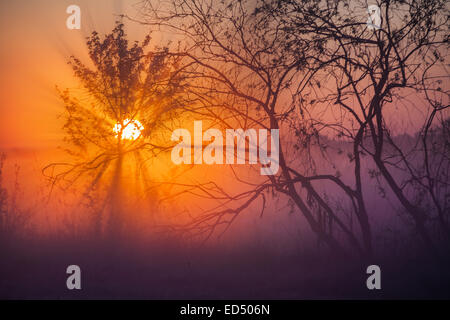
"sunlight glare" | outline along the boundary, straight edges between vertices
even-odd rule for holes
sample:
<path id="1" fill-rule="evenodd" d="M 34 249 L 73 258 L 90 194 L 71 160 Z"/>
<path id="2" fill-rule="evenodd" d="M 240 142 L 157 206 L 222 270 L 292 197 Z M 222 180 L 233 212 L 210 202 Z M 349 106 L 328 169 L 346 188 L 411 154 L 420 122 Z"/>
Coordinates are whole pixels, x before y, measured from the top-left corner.
<path id="1" fill-rule="evenodd" d="M 134 120 L 126 119 L 123 121 L 124 127 L 123 131 L 122 128 L 122 124 L 118 123 L 114 126 L 113 130 L 117 135 L 114 137 L 118 139 L 118 133 L 122 130 L 122 135 L 121 137 L 124 141 L 124 139 L 129 140 L 135 140 L 140 137 L 141 134 L 144 129 L 143 125 L 137 120 Z"/>

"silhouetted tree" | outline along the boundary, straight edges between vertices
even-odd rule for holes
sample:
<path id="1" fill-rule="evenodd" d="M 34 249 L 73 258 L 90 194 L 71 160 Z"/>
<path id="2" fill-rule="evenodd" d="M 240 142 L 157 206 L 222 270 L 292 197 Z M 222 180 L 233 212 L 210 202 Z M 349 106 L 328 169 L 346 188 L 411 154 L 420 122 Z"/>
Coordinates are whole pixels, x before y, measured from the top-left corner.
<path id="1" fill-rule="evenodd" d="M 87 40 L 90 61 L 87 65 L 79 59 L 72 56 L 69 63 L 81 85 L 80 89 L 66 90 L 59 92 L 66 108 L 63 115 L 66 146 L 66 150 L 72 157 L 73 161 L 64 163 L 52 163 L 43 170 L 51 179 L 52 183 L 69 186 L 80 179 L 89 183 L 85 197 L 104 180 L 110 187 L 101 212 L 107 204 L 111 207 L 109 222 L 112 231 L 119 229 L 123 222 L 120 210 L 121 182 L 124 160 L 133 161 L 142 181 L 148 183 L 146 160 L 168 149 L 169 145 L 161 136 L 162 131 L 167 130 L 168 122 L 176 115 L 178 103 L 177 98 L 182 90 L 182 78 L 174 74 L 179 58 L 167 54 L 167 49 L 157 47 L 154 51 L 147 50 L 152 37 L 147 36 L 143 42 L 129 43 L 124 30 L 124 24 L 117 22 L 113 31 L 102 38 L 96 31 Z"/>
<path id="2" fill-rule="evenodd" d="M 258 10 L 263 24 L 267 21 L 277 21 L 277 27 L 286 39 L 286 46 L 290 45 L 290 55 L 301 61 L 298 43 L 311 39 L 316 47 L 316 56 L 311 59 L 309 67 L 314 74 L 309 83 L 308 92 L 301 92 L 301 108 L 311 113 L 334 114 L 334 120 L 329 117 L 316 118 L 313 126 L 334 131 L 337 136 L 343 137 L 354 144 L 349 160 L 354 164 L 357 194 L 362 194 L 361 164 L 363 155 L 369 155 L 375 168 L 371 173 L 390 188 L 395 197 L 415 224 L 416 229 L 430 251 L 436 253 L 433 237 L 449 239 L 449 151 L 448 138 L 449 97 L 448 78 L 449 13 L 447 2 L 438 0 L 427 1 L 383 0 L 370 3 L 364 1 L 305 1 L 289 0 L 273 1 L 259 1 Z M 367 9 L 369 4 L 374 4 L 380 9 L 381 19 L 380 28 L 370 28 L 367 24 Z M 400 128 L 398 123 L 410 116 L 414 118 Z M 440 231 L 434 230 L 435 220 L 440 227 Z M 409 128 L 410 135 L 399 136 Z"/>
<path id="3" fill-rule="evenodd" d="M 230 224 L 255 201 L 260 200 L 264 211 L 267 194 L 287 196 L 289 206 L 300 211 L 319 240 L 325 243 L 336 252 L 345 253 L 347 249 L 342 240 L 349 244 L 351 249 L 364 257 L 372 253 L 371 231 L 362 191 L 358 186 L 359 170 L 355 170 L 355 186 L 348 185 L 341 178 L 334 165 L 320 166 L 315 164 L 317 159 L 328 164 L 330 159 L 323 151 L 326 147 L 319 142 L 319 152 L 313 149 L 313 140 L 319 141 L 320 131 L 310 123 L 314 120 L 307 117 L 308 110 L 300 107 L 298 100 L 314 75 L 314 71 L 310 65 L 316 61 L 320 42 L 311 38 L 287 37 L 276 17 L 258 9 L 255 3 L 242 1 L 210 1 L 175 0 L 159 2 L 145 1 L 141 22 L 165 32 L 180 35 L 182 45 L 179 50 L 171 50 L 172 54 L 183 58 L 183 64 L 179 72 L 191 81 L 186 90 L 192 97 L 197 97 L 196 103 L 191 105 L 189 110 L 199 119 L 208 119 L 212 124 L 227 128 L 256 128 L 279 129 L 281 137 L 279 169 L 278 175 L 260 178 L 257 170 L 251 178 L 245 179 L 231 168 L 238 182 L 246 185 L 247 191 L 231 194 L 224 191 L 218 182 L 188 186 L 200 191 L 203 196 L 221 200 L 220 209 L 211 210 L 195 218 L 189 229 L 210 235 L 218 226 Z M 336 205 L 336 201 L 345 201 L 351 208 L 349 215 Z M 353 228 L 354 215 L 356 215 L 359 231 Z M 333 192 L 327 192 L 327 188 L 332 188 Z"/>
<path id="4" fill-rule="evenodd" d="M 429 251 L 439 256 L 431 235 L 448 237 L 449 187 L 448 180 L 448 103 L 449 99 L 447 63 L 449 14 L 445 1 L 377 1 L 380 15 L 380 28 L 368 25 L 368 5 L 367 1 L 302 1 L 298 0 L 220 1 L 170 0 L 166 1 L 144 1 L 141 22 L 165 32 L 178 35 L 184 46 L 182 51 L 173 50 L 173 55 L 184 57 L 182 71 L 192 84 L 187 90 L 198 99 L 190 111 L 225 127 L 281 129 L 280 173 L 260 183 L 247 180 L 249 190 L 233 195 L 226 193 L 214 182 L 208 185 L 194 186 L 210 197 L 226 201 L 223 210 L 208 212 L 193 220 L 192 228 L 209 234 L 220 225 L 229 224 L 255 200 L 262 199 L 264 208 L 266 201 L 264 194 L 270 191 L 288 196 L 290 204 L 299 209 L 314 232 L 332 248 L 343 252 L 340 239 L 343 234 L 355 250 L 363 255 L 372 253 L 372 234 L 366 201 L 370 195 L 364 175 L 376 177 L 381 196 L 385 195 L 384 185 L 388 186 L 414 224 Z M 337 169 L 335 155 L 343 152 L 332 141 L 336 139 L 351 146 L 351 152 L 346 153 L 348 165 L 352 170 L 352 182 L 342 178 Z M 403 119 L 418 109 L 422 114 L 409 121 L 415 126 L 409 136 L 413 141 L 401 140 L 402 129 L 396 126 L 395 107 Z M 436 220 L 441 229 L 440 234 L 430 231 Z M 337 205 L 340 200 L 350 205 L 351 211 Z M 357 220 L 360 230 L 353 230 L 353 215 Z M 364 168 L 373 165 L 375 169 Z"/>

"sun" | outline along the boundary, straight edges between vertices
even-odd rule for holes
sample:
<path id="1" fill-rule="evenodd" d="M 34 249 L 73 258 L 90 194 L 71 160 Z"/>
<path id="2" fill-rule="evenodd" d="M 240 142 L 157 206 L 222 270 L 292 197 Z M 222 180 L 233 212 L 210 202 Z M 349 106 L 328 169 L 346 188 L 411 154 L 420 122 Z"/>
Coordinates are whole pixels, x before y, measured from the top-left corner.
<path id="1" fill-rule="evenodd" d="M 124 119 L 123 124 L 123 130 L 122 128 L 122 124 L 120 123 L 115 124 L 114 129 L 113 127 L 113 132 L 117 134 L 114 138 L 118 138 L 118 134 L 122 131 L 121 138 L 123 140 L 134 140 L 138 139 L 141 135 L 143 130 L 144 130 L 144 126 L 137 120 Z"/>

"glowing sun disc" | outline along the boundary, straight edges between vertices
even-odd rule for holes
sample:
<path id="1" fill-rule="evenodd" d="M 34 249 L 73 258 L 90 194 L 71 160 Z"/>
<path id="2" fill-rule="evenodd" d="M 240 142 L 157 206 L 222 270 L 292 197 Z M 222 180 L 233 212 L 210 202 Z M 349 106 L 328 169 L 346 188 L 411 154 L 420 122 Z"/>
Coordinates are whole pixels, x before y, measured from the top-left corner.
<path id="1" fill-rule="evenodd" d="M 138 120 L 134 120 L 126 119 L 123 122 L 123 131 L 122 128 L 122 124 L 119 123 L 115 124 L 114 129 L 113 127 L 113 132 L 118 134 L 114 138 L 118 138 L 118 135 L 122 130 L 121 140 L 135 140 L 140 137 L 141 134 L 144 129 L 144 127 Z"/>

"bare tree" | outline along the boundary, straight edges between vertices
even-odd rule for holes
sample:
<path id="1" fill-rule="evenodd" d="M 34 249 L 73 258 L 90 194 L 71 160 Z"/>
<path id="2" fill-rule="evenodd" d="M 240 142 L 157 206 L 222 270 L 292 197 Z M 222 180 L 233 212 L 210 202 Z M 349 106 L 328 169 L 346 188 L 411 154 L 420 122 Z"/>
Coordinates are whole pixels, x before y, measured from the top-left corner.
<path id="1" fill-rule="evenodd" d="M 255 128 L 280 129 L 281 138 L 279 165 L 281 169 L 277 175 L 259 178 L 255 169 L 253 179 L 245 179 L 231 167 L 237 181 L 248 186 L 245 191 L 233 194 L 225 191 L 217 181 L 198 185 L 180 185 L 189 192 L 197 191 L 197 195 L 220 200 L 219 206 L 195 218 L 190 225 L 189 230 L 209 235 L 222 225 L 228 226 L 253 203 L 260 199 L 264 211 L 267 194 L 287 196 L 289 204 L 301 212 L 313 232 L 334 251 L 344 254 L 350 249 L 362 256 L 369 256 L 372 252 L 371 230 L 362 189 L 360 185 L 360 168 L 355 167 L 355 186 L 346 185 L 324 151 L 326 147 L 320 141 L 320 133 L 306 114 L 310 111 L 299 106 L 299 100 L 316 73 L 318 56 L 321 52 L 322 38 L 292 36 L 285 31 L 277 16 L 269 14 L 251 2 L 239 1 L 174 0 L 170 1 L 145 1 L 139 21 L 179 39 L 182 45 L 171 51 L 174 56 L 183 57 L 183 63 L 178 72 L 190 81 L 185 90 L 192 104 L 185 110 L 200 119 L 208 120 L 210 124 L 224 128 Z M 335 204 L 338 199 L 346 202 L 351 207 L 350 212 L 345 212 Z M 317 157 L 328 166 L 314 165 Z M 359 230 L 352 228 L 355 215 Z M 317 142 L 318 149 L 313 147 L 313 141 Z M 333 188 L 333 192 L 326 192 L 327 188 Z"/>
<path id="2" fill-rule="evenodd" d="M 354 164 L 357 192 L 362 195 L 361 167 L 362 155 L 369 155 L 375 166 L 374 175 L 378 176 L 388 185 L 395 197 L 413 221 L 418 232 L 429 250 L 437 255 L 437 250 L 431 234 L 437 234 L 431 230 L 436 221 L 441 228 L 439 234 L 449 240 L 449 184 L 448 131 L 449 105 L 448 70 L 449 18 L 448 3 L 444 1 L 396 1 L 386 0 L 369 3 L 365 1 L 262 1 L 258 9 L 267 14 L 264 19 L 277 20 L 279 28 L 291 42 L 313 39 L 319 44 L 315 64 L 315 77 L 311 79 L 309 91 L 314 93 L 314 97 L 304 97 L 302 108 L 311 111 L 320 109 L 336 115 L 332 122 L 330 118 L 316 119 L 315 127 L 326 127 L 335 131 L 336 135 L 345 137 L 354 144 L 351 160 Z M 373 4 L 380 9 L 381 19 L 379 28 L 368 27 L 366 20 L 368 4 Z M 412 126 L 408 143 L 398 137 L 406 128 L 398 128 L 398 117 L 405 118 L 409 116 L 414 117 L 410 122 Z M 295 56 L 298 48 L 292 45 L 291 55 Z"/>

